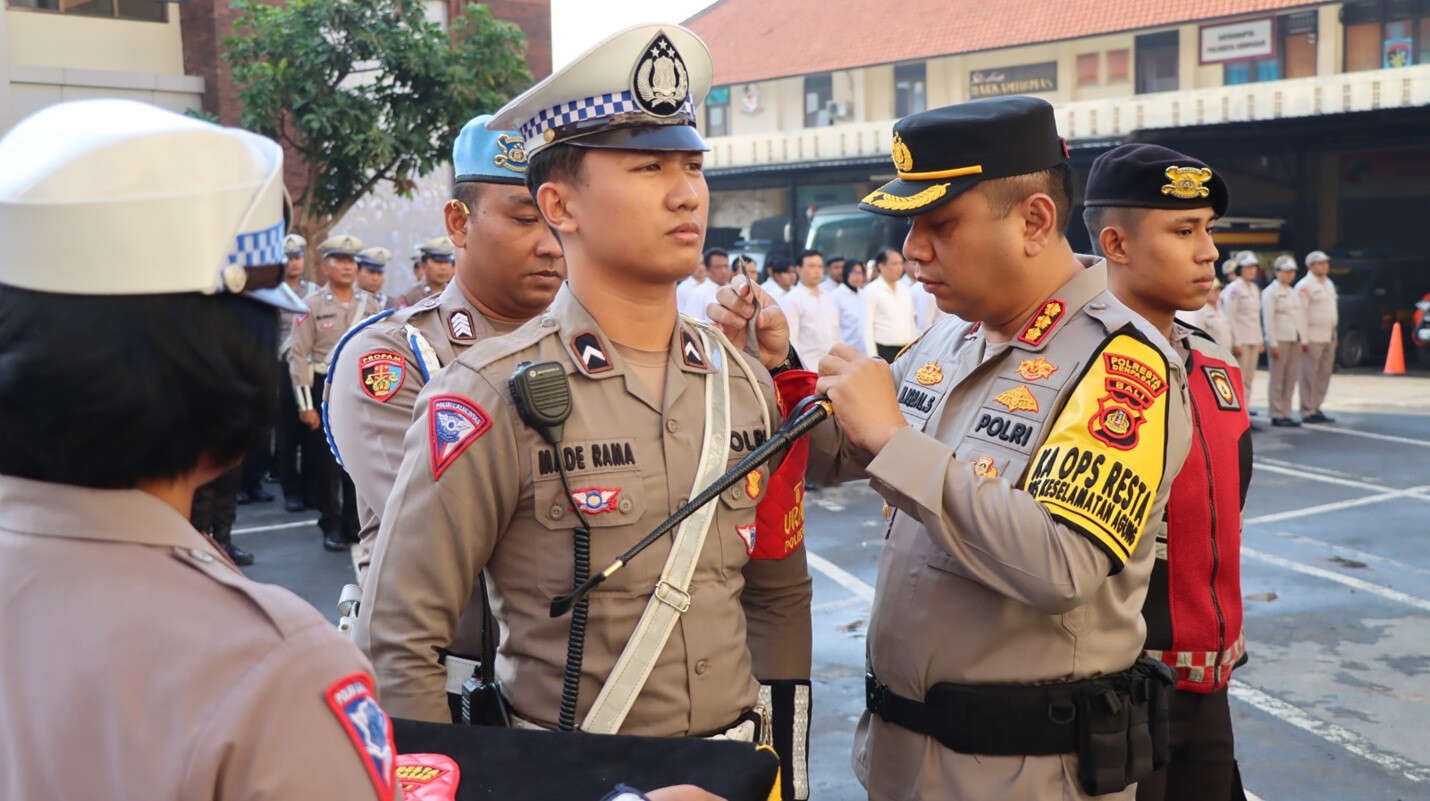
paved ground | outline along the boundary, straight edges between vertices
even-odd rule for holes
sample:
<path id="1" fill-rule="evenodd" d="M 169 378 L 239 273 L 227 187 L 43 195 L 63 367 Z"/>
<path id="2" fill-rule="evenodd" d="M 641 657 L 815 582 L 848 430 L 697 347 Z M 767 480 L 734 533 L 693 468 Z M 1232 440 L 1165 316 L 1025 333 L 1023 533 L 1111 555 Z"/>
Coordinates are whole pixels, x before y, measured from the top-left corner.
<path id="1" fill-rule="evenodd" d="M 1326 408 L 1339 419 L 1335 426 L 1261 430 L 1255 434 L 1256 468 L 1246 510 L 1243 587 L 1251 662 L 1237 673 L 1231 690 L 1242 772 L 1249 789 L 1266 801 L 1315 798 L 1430 799 L 1430 740 L 1422 733 L 1430 705 L 1430 448 L 1430 377 L 1386 378 L 1372 372 L 1337 374 Z M 813 786 L 818 801 L 845 801 L 864 797 L 847 764 L 853 728 L 861 710 L 864 630 L 882 540 L 881 501 L 866 485 L 853 485 L 811 493 L 808 515 L 815 610 Z M 259 555 L 250 575 L 290 587 L 332 617 L 337 590 L 352 572 L 347 555 L 322 552 L 315 527 L 268 504 L 241 509 L 239 542 Z M 1253 394 L 1264 412 L 1265 372 Z"/>

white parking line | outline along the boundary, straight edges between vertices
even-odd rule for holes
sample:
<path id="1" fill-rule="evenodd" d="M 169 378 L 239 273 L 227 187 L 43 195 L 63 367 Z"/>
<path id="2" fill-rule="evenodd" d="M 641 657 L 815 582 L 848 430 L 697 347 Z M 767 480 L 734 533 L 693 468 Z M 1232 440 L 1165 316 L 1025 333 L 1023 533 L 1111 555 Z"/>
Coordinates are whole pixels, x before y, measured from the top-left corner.
<path id="1" fill-rule="evenodd" d="M 1293 571 L 1342 584 L 1349 587 L 1426 611 L 1430 613 L 1430 601 L 1377 584 L 1330 570 L 1302 563 L 1249 548 L 1242 547 L 1242 556 L 1247 557 Z"/>
<path id="2" fill-rule="evenodd" d="M 1377 554 L 1314 538 L 1283 531 L 1271 531 L 1272 535 L 1287 540 L 1330 550 L 1333 554 L 1367 562 L 1374 562 L 1384 564 L 1396 570 L 1414 572 L 1430 576 L 1430 568 L 1421 567 Z"/>
<path id="3" fill-rule="evenodd" d="M 1319 432 L 1326 432 L 1350 435 L 1379 440 L 1430 448 L 1430 441 L 1371 432 L 1338 426 L 1325 426 L 1315 429 Z"/>
<path id="4" fill-rule="evenodd" d="M 1337 511 L 1404 497 L 1422 497 L 1407 491 L 1393 491 L 1349 500 L 1334 502 L 1247 518 L 1243 522 L 1243 526 L 1279 522 L 1292 519 Z"/>
<path id="5" fill-rule="evenodd" d="M 813 552 L 806 550 L 807 560 L 810 565 L 863 600 L 872 602 L 875 596 L 874 588 L 853 574 Z"/>
<path id="6" fill-rule="evenodd" d="M 246 527 L 233 529 L 231 534 L 236 535 L 265 532 L 316 525 L 318 519 L 314 518 L 300 521 L 262 526 Z"/>
<path id="7" fill-rule="evenodd" d="M 1430 769 L 1394 755 L 1378 751 L 1359 734 L 1333 723 L 1313 718 L 1297 707 L 1270 695 L 1237 679 L 1233 679 L 1228 686 L 1228 694 L 1232 697 L 1295 727 L 1314 735 L 1329 743 L 1373 762 L 1388 770 L 1396 772 L 1417 783 L 1430 779 Z"/>
<path id="8" fill-rule="evenodd" d="M 1380 492 L 1394 492 L 1401 491 L 1391 487 L 1362 481 L 1319 474 L 1309 472 L 1299 466 L 1288 467 L 1258 459 L 1253 462 L 1253 473 L 1260 471 L 1290 476 L 1300 479 L 1316 481 L 1365 490 Z"/>

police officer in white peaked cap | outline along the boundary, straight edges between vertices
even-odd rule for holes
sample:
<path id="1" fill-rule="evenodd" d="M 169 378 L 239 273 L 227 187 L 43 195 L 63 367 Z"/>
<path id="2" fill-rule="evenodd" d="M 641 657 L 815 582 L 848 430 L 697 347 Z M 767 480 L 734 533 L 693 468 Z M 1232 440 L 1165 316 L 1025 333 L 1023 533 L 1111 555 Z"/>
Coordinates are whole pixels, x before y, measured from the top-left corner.
<path id="1" fill-rule="evenodd" d="M 194 489 L 234 466 L 273 420 L 277 398 L 277 310 L 305 309 L 283 282 L 285 211 L 281 149 L 271 140 L 129 101 L 91 100 L 50 106 L 21 122 L 0 143 L 0 438 L 0 608 L 0 642 L 31 644 L 8 652 L 0 690 L 1 774 L 11 797 L 104 797 L 142 787 L 154 798 L 393 799 L 396 757 L 388 718 L 377 704 L 369 664 L 334 628 L 295 594 L 246 579 L 218 546 L 187 523 Z M 63 753 L 108 755 L 82 771 L 53 756 Z"/>

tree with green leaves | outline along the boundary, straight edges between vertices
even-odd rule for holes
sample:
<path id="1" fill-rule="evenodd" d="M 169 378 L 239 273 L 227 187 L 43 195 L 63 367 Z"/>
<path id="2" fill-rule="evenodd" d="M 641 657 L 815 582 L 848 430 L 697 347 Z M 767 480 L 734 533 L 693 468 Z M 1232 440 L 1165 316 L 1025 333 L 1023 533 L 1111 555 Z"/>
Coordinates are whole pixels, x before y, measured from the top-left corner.
<path id="1" fill-rule="evenodd" d="M 242 107 L 241 126 L 273 138 L 302 160 L 305 175 L 295 191 L 292 229 L 312 242 L 321 241 L 357 201 L 380 183 L 388 180 L 400 196 L 410 196 L 416 180 L 449 159 L 451 143 L 464 123 L 477 114 L 494 111 L 531 82 L 525 59 L 525 36 L 515 24 L 495 19 L 485 5 L 468 5 L 447 32 L 424 16 L 425 3 L 394 0 L 291 0 L 284 6 L 255 0 L 235 0 L 234 34 L 222 42 Z"/>

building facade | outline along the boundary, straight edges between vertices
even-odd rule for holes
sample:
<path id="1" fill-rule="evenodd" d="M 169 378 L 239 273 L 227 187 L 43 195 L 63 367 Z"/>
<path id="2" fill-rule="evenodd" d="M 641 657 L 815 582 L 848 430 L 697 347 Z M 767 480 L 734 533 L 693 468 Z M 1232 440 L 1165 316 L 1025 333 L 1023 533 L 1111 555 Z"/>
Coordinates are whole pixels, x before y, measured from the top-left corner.
<path id="1" fill-rule="evenodd" d="M 1430 0 L 1356 0 L 1310 3 L 1299 0 L 1162 0 L 1132 4 L 1114 0 L 979 0 L 907 0 L 895 6 L 870 0 L 792 0 L 778 5 L 754 0 L 723 0 L 686 22 L 709 42 L 717 65 L 714 86 L 698 116 L 713 148 L 706 162 L 712 193 L 712 225 L 768 247 L 803 247 L 816 212 L 852 203 L 894 173 L 889 157 L 892 121 L 908 113 L 982 97 L 1024 93 L 1050 100 L 1071 150 L 1078 195 L 1092 158 L 1122 141 L 1154 141 L 1195 154 L 1222 171 L 1234 191 L 1229 217 L 1250 220 L 1239 244 L 1259 244 L 1291 252 L 1372 250 L 1404 255 L 1423 251 L 1414 214 L 1430 196 Z M 1088 245 L 1077 215 L 1068 233 L 1079 248 Z"/>

